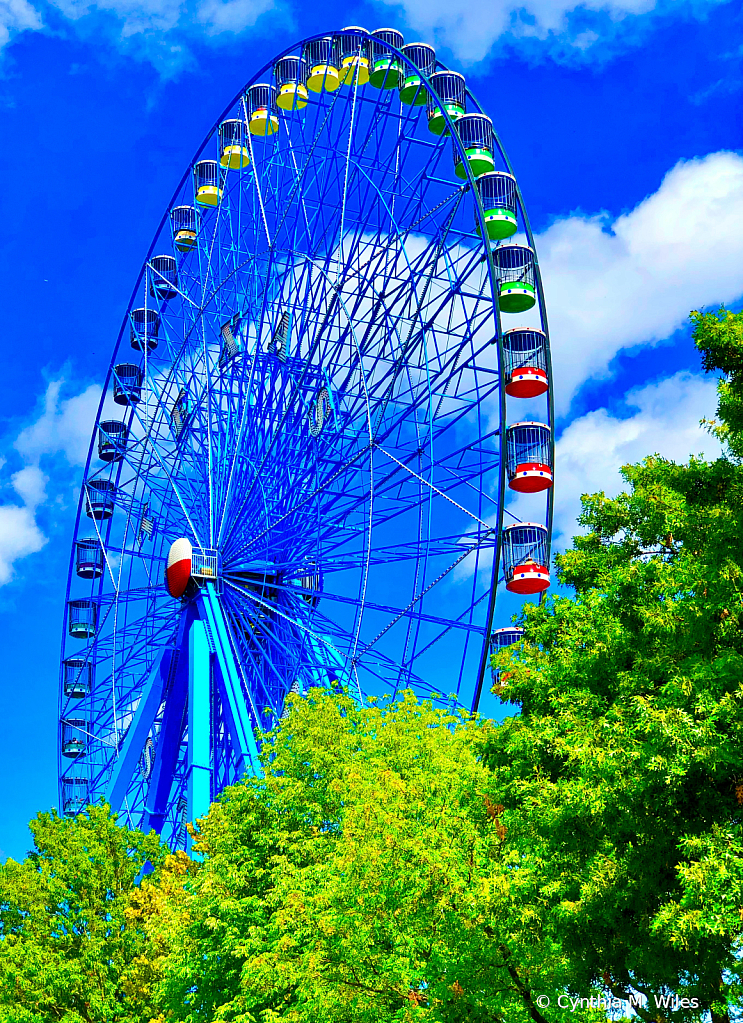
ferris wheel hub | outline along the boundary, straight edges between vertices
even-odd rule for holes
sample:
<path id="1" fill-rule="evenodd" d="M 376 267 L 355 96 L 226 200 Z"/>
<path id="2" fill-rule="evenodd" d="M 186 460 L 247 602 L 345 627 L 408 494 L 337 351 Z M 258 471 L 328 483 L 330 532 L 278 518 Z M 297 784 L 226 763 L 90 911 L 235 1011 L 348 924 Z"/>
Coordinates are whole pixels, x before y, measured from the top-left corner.
<path id="1" fill-rule="evenodd" d="M 209 548 L 194 548 L 189 539 L 184 536 L 172 542 L 168 556 L 165 578 L 166 588 L 171 596 L 177 598 L 186 598 L 195 594 L 200 588 L 211 582 L 218 592 L 221 575 L 221 558 L 218 550 Z"/>

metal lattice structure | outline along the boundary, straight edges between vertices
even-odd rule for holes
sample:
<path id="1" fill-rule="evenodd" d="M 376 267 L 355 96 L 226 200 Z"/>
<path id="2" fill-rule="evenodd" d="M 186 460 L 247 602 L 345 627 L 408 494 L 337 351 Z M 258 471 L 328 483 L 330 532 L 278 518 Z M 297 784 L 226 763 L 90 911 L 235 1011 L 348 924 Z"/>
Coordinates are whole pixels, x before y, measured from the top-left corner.
<path id="1" fill-rule="evenodd" d="M 469 117 L 466 138 L 457 133 L 464 86 L 422 45 L 403 47 L 399 32 L 354 30 L 302 41 L 263 67 L 218 120 L 181 180 L 147 256 L 116 345 L 93 434 L 77 516 L 65 610 L 60 709 L 60 805 L 69 814 L 104 796 L 134 825 L 159 829 L 174 846 L 185 843 L 185 821 L 198 817 L 223 787 L 258 767 L 259 734 L 282 718 L 287 694 L 342 687 L 358 698 L 408 689 L 442 704 L 476 705 L 488 669 L 506 495 L 506 392 L 511 372 L 535 381 L 545 409 L 540 417 L 551 431 L 548 331 L 533 239 L 512 170 L 488 119 Z M 527 372 L 514 355 L 505 373 L 499 301 L 529 306 L 540 366 Z M 169 561 L 188 568 L 185 591 L 174 598 L 163 583 Z M 551 529 L 551 491 L 534 497 L 533 512 Z M 527 241 L 518 252 L 508 239 L 519 226 Z M 467 116 L 483 112 L 467 91 Z"/>

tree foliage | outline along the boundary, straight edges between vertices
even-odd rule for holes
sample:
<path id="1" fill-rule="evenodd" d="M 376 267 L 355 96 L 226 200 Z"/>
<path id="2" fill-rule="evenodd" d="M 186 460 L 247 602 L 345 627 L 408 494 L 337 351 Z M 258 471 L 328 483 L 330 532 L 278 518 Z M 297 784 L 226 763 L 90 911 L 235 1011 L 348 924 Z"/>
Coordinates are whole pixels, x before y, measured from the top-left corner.
<path id="1" fill-rule="evenodd" d="M 699 1000 L 700 1011 L 665 1012 L 665 1018 L 692 1019 L 709 1009 L 714 1020 L 727 1020 L 729 1007 L 740 1004 L 743 897 L 743 466 L 743 316 L 724 312 L 693 315 L 696 341 L 708 370 L 720 370 L 718 421 L 709 426 L 727 445 L 727 455 L 711 463 L 693 458 L 684 466 L 653 456 L 622 471 L 629 491 L 612 500 L 600 494 L 584 498 L 581 522 L 587 529 L 557 561 L 560 581 L 575 588 L 575 598 L 556 597 L 525 609 L 525 641 L 499 657 L 501 693 L 522 709 L 493 733 L 488 756 L 504 808 L 503 822 L 522 855 L 519 867 L 525 894 L 570 959 L 577 990 L 598 983 L 619 994 L 635 989 L 650 996 L 645 1019 L 656 1019 L 653 997 L 668 991 Z"/>
<path id="2" fill-rule="evenodd" d="M 162 947 L 162 1010 L 168 1020 L 292 1021 L 378 1023 L 416 1019 L 476 1023 L 557 1019 L 538 1011 L 534 981 L 562 990 L 566 968 L 563 955 L 529 925 L 530 911 L 510 888 L 518 856 L 508 852 L 496 785 L 479 752 L 493 729 L 488 723 L 463 720 L 419 703 L 409 694 L 398 704 L 360 707 L 352 699 L 314 691 L 308 700 L 295 700 L 290 718 L 271 739 L 264 778 L 230 788 L 202 821 L 198 845 L 204 862 L 170 903 L 169 915 L 159 912 L 150 916 L 151 939 Z M 603 1017 L 594 1010 L 577 1011 L 575 1020 Z"/>
<path id="3" fill-rule="evenodd" d="M 157 870 L 166 853 L 157 836 L 119 827 L 108 806 L 97 806 L 72 819 L 59 818 L 54 812 L 39 814 L 30 826 L 36 847 L 21 864 L 10 859 L 0 867 L 0 1019 L 3 1023 L 137 1023 L 151 1017 L 151 991 L 145 932 L 133 924 L 128 914 L 129 897 L 147 860 Z"/>

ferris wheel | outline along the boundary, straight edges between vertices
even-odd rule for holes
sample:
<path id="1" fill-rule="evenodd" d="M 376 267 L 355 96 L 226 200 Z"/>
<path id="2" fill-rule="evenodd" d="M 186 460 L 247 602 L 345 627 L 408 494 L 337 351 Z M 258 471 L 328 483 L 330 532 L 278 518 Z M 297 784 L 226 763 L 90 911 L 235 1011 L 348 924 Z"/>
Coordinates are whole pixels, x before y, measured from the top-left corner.
<path id="1" fill-rule="evenodd" d="M 222 788 L 259 768 L 260 735 L 288 713 L 287 695 L 320 687 L 345 690 L 360 701 L 409 689 L 442 705 L 475 707 L 488 674 L 490 650 L 518 638 L 518 631 L 493 628 L 497 582 L 519 595 L 539 594 L 548 586 L 553 452 L 549 348 L 543 297 L 533 241 L 518 187 L 494 128 L 459 74 L 446 68 L 426 43 L 405 44 L 399 31 L 353 28 L 299 42 L 264 66 L 220 117 L 183 176 L 147 255 L 114 350 L 93 434 L 77 513 L 66 599 L 60 685 L 59 779 L 61 809 L 71 815 L 103 796 L 134 826 L 157 828 L 175 848 L 186 843 L 186 822 L 202 815 Z M 508 513 L 506 498 L 512 491 L 528 495 L 529 522 Z M 509 415 L 521 403 L 531 417 Z"/>

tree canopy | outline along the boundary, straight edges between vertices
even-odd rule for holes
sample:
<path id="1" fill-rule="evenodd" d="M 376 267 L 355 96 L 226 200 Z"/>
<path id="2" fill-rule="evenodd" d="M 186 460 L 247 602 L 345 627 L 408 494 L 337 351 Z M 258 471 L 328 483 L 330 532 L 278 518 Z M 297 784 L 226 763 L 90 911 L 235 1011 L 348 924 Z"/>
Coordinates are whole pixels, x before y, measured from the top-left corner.
<path id="1" fill-rule="evenodd" d="M 534 980 L 562 990 L 566 966 L 558 949 L 532 930 L 511 880 L 515 860 L 507 850 L 496 783 L 481 759 L 482 744 L 494 731 L 490 723 L 457 717 L 416 702 L 411 693 L 395 704 L 361 707 L 350 698 L 313 690 L 310 699 L 294 699 L 292 714 L 265 747 L 265 777 L 229 789 L 201 823 L 197 846 L 204 861 L 163 912 L 149 914 L 150 935 L 161 951 L 162 1006 L 166 1019 L 370 1023 L 414 1019 L 457 1021 L 544 1020 L 535 1002 Z M 575 1019 L 602 1018 L 589 1010 Z M 148 912 L 146 891 L 142 902 L 144 918 Z"/>
<path id="2" fill-rule="evenodd" d="M 129 898 L 147 861 L 156 879 L 167 851 L 153 832 L 148 835 L 119 826 L 108 806 L 97 806 L 72 819 L 59 818 L 55 813 L 40 813 L 30 825 L 35 847 L 21 864 L 10 859 L 0 867 L 0 1020 L 4 1023 L 137 1023 L 150 1018 L 152 1008 L 146 936 L 129 915 Z"/>
<path id="3" fill-rule="evenodd" d="M 709 371 L 720 370 L 718 419 L 707 425 L 727 445 L 726 455 L 710 463 L 695 457 L 682 466 L 653 455 L 621 471 L 629 489 L 614 500 L 600 494 L 584 497 L 581 523 L 588 528 L 557 561 L 560 581 L 573 587 L 576 594 L 525 607 L 525 641 L 499 657 L 501 693 L 522 710 L 493 733 L 488 752 L 511 840 L 523 853 L 519 867 L 531 901 L 570 958 L 577 990 L 600 983 L 619 995 L 634 989 L 648 994 L 647 1019 L 656 1019 L 653 996 L 670 991 L 694 999 L 717 1020 L 728 1020 L 728 1006 L 740 1005 L 743 858 L 743 493 L 743 316 L 722 312 L 693 315 L 695 340 Z M 678 1020 L 695 1017 L 688 1009 L 676 1013 Z"/>

